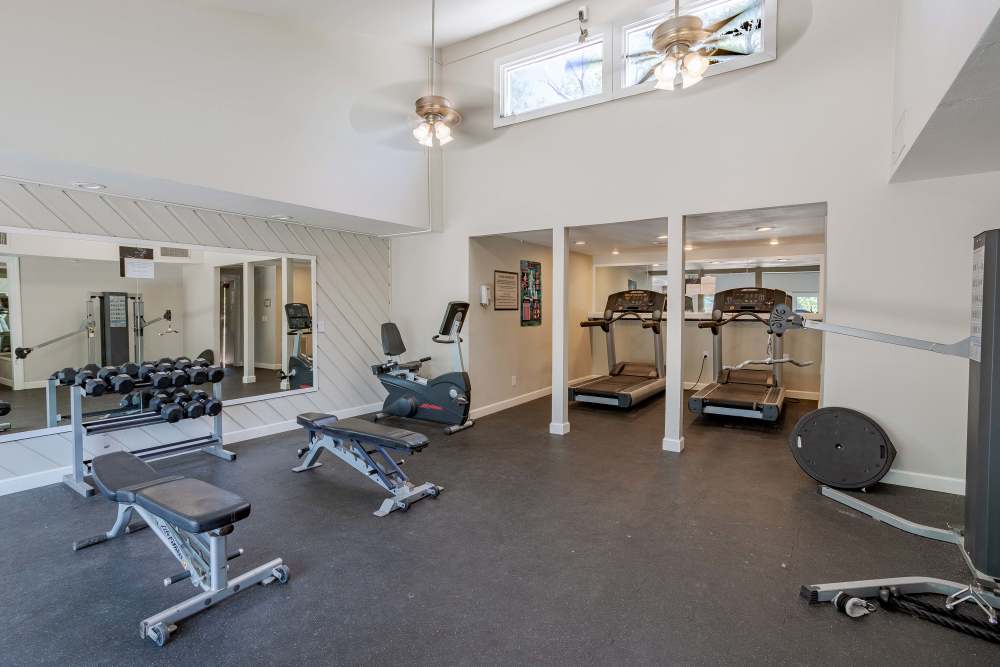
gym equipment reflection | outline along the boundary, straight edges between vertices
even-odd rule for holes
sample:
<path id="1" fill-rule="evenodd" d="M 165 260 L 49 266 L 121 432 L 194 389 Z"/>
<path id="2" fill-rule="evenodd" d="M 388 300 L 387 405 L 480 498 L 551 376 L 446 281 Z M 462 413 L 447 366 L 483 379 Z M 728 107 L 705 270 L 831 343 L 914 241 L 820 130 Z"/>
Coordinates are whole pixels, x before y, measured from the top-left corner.
<path id="1" fill-rule="evenodd" d="M 109 242 L 9 233 L 6 254 L 0 261 L 7 278 L 0 275 L 0 342 L 7 346 L 0 350 L 0 399 L 11 406 L 10 432 L 69 425 L 70 397 L 56 377 L 64 369 L 88 368 L 96 374 L 102 369 L 187 356 L 221 366 L 225 374 L 221 382 L 227 401 L 313 387 L 313 381 L 282 386 L 282 377 L 298 359 L 312 357 L 312 337 L 288 329 L 284 305 L 299 302 L 308 309 L 313 301 L 313 259 L 308 257 L 268 255 L 203 248 L 177 248 L 148 244 L 148 248 L 124 248 Z M 140 408 L 110 394 L 88 400 L 91 416 L 119 416 Z M 149 259 L 137 270 L 131 254 L 127 273 L 125 253 L 142 249 Z"/>

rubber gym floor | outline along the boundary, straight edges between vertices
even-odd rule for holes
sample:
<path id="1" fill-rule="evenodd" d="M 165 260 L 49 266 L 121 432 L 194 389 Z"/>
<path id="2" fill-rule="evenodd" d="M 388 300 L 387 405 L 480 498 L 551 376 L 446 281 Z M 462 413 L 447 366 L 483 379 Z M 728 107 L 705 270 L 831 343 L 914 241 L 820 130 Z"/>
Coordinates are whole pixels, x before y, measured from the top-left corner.
<path id="1" fill-rule="evenodd" d="M 291 473 L 304 434 L 297 432 L 235 445 L 240 458 L 231 464 L 197 454 L 156 464 L 163 471 L 197 477 L 247 496 L 254 508 L 230 538 L 231 548 L 244 547 L 247 553 L 231 563 L 235 574 L 280 555 L 291 568 L 291 582 L 252 589 L 182 623 L 171 642 L 161 650 L 138 636 L 138 621 L 194 593 L 185 582 L 164 589 L 160 581 L 180 568 L 149 530 L 74 553 L 70 542 L 109 529 L 116 509 L 102 497 L 84 500 L 59 484 L 0 498 L 0 587 L 0 664 L 56 664 L 712 664 L 998 664 L 1000 647 L 906 616 L 883 611 L 854 622 L 827 605 L 809 606 L 797 596 L 801 584 L 908 575 L 964 578 L 962 560 L 956 548 L 900 533 L 819 496 L 787 452 L 786 434 L 812 403 L 792 403 L 778 428 L 736 428 L 729 422 L 690 417 L 683 455 L 662 453 L 663 399 L 627 413 L 579 406 L 571 409 L 572 434 L 548 436 L 549 402 L 543 399 L 481 419 L 475 427 L 447 438 L 431 425 L 405 422 L 432 437 L 432 445 L 405 464 L 413 482 L 433 481 L 447 487 L 443 494 L 381 519 L 371 516 L 382 498 L 381 490 L 338 461 L 302 474 Z M 961 521 L 961 498 L 882 485 L 868 499 L 911 518 L 937 525 Z"/>

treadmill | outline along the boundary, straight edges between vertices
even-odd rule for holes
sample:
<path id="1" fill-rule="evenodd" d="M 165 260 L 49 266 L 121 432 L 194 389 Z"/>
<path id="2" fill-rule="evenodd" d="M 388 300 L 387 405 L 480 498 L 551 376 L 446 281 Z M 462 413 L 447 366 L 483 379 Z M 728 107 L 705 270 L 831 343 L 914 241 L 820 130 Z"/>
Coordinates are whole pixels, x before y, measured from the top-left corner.
<path id="1" fill-rule="evenodd" d="M 756 287 L 729 289 L 715 294 L 712 320 L 699 322 L 698 328 L 711 328 L 713 335 L 713 361 L 715 381 L 697 392 L 688 399 L 689 410 L 701 414 L 715 414 L 748 418 L 775 423 L 782 411 L 785 391 L 782 385 L 782 366 L 785 361 L 808 366 L 783 357 L 782 337 L 773 335 L 768 322 L 771 311 L 777 304 L 785 304 L 791 310 L 791 297 L 781 290 Z M 739 320 L 756 320 L 768 328 L 771 354 L 768 359 L 744 362 L 734 367 L 724 367 L 722 363 L 722 327 Z M 769 369 L 749 369 L 746 365 L 768 365 Z"/>
<path id="2" fill-rule="evenodd" d="M 662 393 L 665 388 L 665 377 L 661 331 L 661 322 L 664 317 L 667 295 L 649 290 L 629 290 L 609 295 L 603 317 L 589 319 L 580 323 L 581 327 L 600 327 L 606 334 L 609 374 L 569 387 L 569 399 L 581 402 L 607 405 L 627 409 L 654 395 Z M 640 320 L 642 328 L 652 330 L 655 364 L 625 361 L 619 362 L 616 357 L 614 337 L 616 323 L 624 319 Z"/>

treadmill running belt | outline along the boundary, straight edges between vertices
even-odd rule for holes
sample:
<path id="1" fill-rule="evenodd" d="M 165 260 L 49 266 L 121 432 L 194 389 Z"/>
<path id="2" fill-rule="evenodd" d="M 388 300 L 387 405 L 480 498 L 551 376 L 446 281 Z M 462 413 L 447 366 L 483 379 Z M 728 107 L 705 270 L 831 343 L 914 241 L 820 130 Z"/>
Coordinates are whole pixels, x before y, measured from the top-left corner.
<path id="1" fill-rule="evenodd" d="M 757 384 L 728 383 L 720 385 L 705 397 L 706 403 L 714 404 L 738 405 L 752 407 L 767 401 L 771 388 Z"/>
<path id="2" fill-rule="evenodd" d="M 624 375 L 607 376 L 588 382 L 583 383 L 579 385 L 576 385 L 572 388 L 579 393 L 598 394 L 615 394 L 649 382 L 652 378 Z"/>

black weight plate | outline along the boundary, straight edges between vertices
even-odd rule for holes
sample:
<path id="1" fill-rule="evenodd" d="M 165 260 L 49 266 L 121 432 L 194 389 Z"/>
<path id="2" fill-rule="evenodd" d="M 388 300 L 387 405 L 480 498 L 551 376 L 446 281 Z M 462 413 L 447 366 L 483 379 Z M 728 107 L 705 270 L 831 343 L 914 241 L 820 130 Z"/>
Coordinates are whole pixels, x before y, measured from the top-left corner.
<path id="1" fill-rule="evenodd" d="M 896 454 L 895 448 L 882 428 L 873 420 L 861 412 L 842 407 L 828 407 L 816 410 L 805 415 L 798 421 L 790 436 L 789 446 L 794 458 L 805 473 L 820 483 L 839 489 L 861 489 L 872 485 L 881 480 L 890 469 Z"/>

